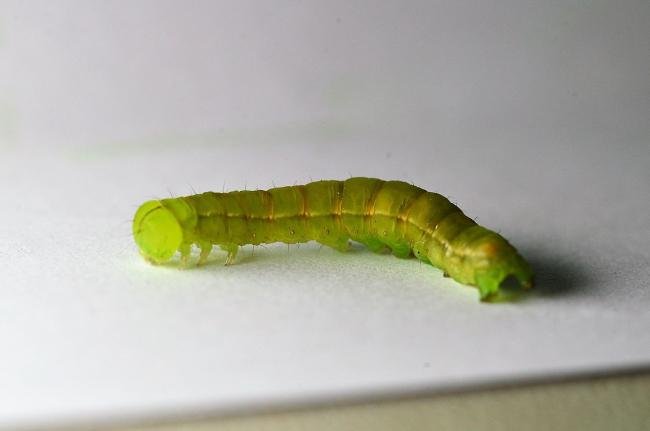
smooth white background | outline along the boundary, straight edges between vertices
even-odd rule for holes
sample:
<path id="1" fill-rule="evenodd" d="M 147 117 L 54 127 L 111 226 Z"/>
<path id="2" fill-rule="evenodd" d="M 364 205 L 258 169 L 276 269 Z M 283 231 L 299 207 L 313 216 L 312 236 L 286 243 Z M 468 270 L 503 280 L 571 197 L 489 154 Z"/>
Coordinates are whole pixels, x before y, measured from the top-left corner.
<path id="1" fill-rule="evenodd" d="M 650 360 L 650 191 L 650 4 L 644 1 L 488 2 L 326 2 L 0 1 L 0 426 L 207 412 L 379 394 L 475 386 L 483 383 L 647 366 Z M 319 246 L 244 248 L 236 266 L 222 267 L 223 252 L 214 252 L 209 266 L 187 271 L 149 266 L 139 257 L 130 235 L 130 220 L 137 206 L 146 199 L 211 190 L 268 187 L 354 175 L 401 179 L 447 195 L 480 223 L 502 232 L 531 262 L 539 275 L 536 291 L 513 304 L 479 304 L 476 289 L 456 284 L 431 267 L 355 249 L 346 256 Z"/>

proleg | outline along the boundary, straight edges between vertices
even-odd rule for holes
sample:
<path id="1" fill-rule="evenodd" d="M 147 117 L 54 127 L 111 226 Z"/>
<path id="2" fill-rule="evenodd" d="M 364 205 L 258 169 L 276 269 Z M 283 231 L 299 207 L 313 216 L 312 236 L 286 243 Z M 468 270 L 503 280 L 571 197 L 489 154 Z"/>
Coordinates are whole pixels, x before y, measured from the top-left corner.
<path id="1" fill-rule="evenodd" d="M 400 258 L 414 257 L 438 268 L 458 282 L 478 287 L 482 301 L 498 298 L 502 282 L 513 277 L 525 289 L 533 286 L 533 272 L 530 266 L 511 244 L 499 234 L 477 224 L 443 196 L 400 181 L 385 181 L 380 179 L 356 177 L 343 181 L 330 180 L 264 190 L 219 193 L 211 192 L 188 196 L 146 202 L 136 212 L 133 223 L 133 234 L 142 256 L 152 263 L 165 263 L 178 253 L 183 264 L 188 264 L 192 244 L 200 248 L 199 264 L 205 262 L 215 244 L 227 252 L 226 265 L 234 262 L 239 246 L 279 242 L 290 244 L 314 240 L 340 251 L 348 250 L 350 240 L 356 241 L 377 252 L 388 250 Z"/>

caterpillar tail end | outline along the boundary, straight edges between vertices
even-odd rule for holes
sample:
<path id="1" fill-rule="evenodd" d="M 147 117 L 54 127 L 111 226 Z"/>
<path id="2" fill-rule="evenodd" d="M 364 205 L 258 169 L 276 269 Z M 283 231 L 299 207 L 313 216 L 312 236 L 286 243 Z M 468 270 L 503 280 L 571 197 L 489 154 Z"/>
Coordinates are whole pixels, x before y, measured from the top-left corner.
<path id="1" fill-rule="evenodd" d="M 477 279 L 477 286 L 479 290 L 480 298 L 481 302 L 510 302 L 516 300 L 525 291 L 531 289 L 534 285 L 534 276 L 527 264 L 525 266 L 514 271 L 510 272 L 484 276 Z"/>

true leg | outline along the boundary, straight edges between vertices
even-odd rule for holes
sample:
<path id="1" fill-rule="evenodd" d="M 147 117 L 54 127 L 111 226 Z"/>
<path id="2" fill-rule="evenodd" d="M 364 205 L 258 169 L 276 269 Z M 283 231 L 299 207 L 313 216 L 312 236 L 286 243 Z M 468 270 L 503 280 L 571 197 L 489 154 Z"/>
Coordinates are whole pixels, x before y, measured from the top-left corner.
<path id="1" fill-rule="evenodd" d="M 213 246 L 210 242 L 202 241 L 198 243 L 201 251 L 197 265 L 202 265 L 206 263 L 208 257 L 212 250 Z"/>
<path id="2" fill-rule="evenodd" d="M 238 245 L 234 244 L 228 244 L 226 245 L 220 245 L 220 248 L 228 253 L 226 259 L 225 264 L 226 266 L 231 265 L 234 261 L 238 251 L 239 247 Z"/>

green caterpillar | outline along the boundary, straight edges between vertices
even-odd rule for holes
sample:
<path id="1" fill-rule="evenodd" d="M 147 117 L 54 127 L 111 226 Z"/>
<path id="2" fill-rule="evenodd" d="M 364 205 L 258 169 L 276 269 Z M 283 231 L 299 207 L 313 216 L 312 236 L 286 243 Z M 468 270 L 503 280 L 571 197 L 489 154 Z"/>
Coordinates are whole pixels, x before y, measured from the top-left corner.
<path id="1" fill-rule="evenodd" d="M 228 252 L 225 264 L 232 264 L 240 245 L 280 242 L 291 244 L 313 240 L 343 252 L 348 249 L 350 239 L 363 244 L 376 253 L 389 248 L 395 256 L 405 258 L 413 255 L 420 260 L 442 269 L 446 275 L 461 283 L 478 287 L 482 301 L 498 297 L 500 285 L 508 278 L 514 277 L 524 289 L 532 287 L 533 274 L 529 265 L 502 236 L 477 224 L 446 198 L 404 182 L 358 177 L 342 181 L 330 180 L 264 190 L 219 193 L 209 192 L 196 195 L 145 202 L 136 212 L 133 223 L 134 238 L 144 258 L 155 264 L 167 262 L 178 250 L 183 265 L 187 265 L 193 243 L 201 249 L 198 264 L 205 262 L 215 244 Z"/>

